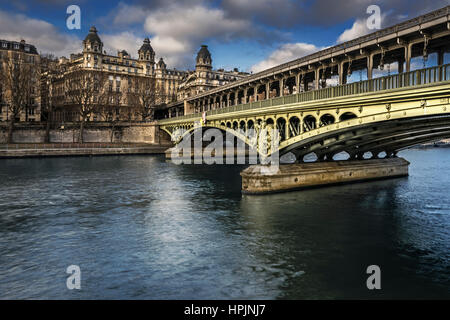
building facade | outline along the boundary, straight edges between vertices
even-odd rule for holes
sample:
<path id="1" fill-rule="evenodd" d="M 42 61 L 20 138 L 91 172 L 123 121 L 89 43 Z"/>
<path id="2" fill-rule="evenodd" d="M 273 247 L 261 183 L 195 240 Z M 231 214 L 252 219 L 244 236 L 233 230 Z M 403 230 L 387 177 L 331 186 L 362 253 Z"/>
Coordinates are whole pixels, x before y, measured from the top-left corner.
<path id="1" fill-rule="evenodd" d="M 53 121 L 79 121 L 77 106 L 67 99 L 67 83 L 75 72 L 80 70 L 97 72 L 103 77 L 107 77 L 108 91 L 113 92 L 115 96 L 103 103 L 107 107 L 111 107 L 111 114 L 108 116 L 118 120 L 135 121 L 149 120 L 143 118 L 142 112 L 139 111 L 138 101 L 139 89 L 143 87 L 139 84 L 145 82 L 148 89 L 152 91 L 152 104 L 156 105 L 169 103 L 175 100 L 178 85 L 186 76 L 186 72 L 168 69 L 162 58 L 155 64 L 155 53 L 147 37 L 137 52 L 137 59 L 133 58 L 125 50 L 119 51 L 116 56 L 108 54 L 104 51 L 102 42 L 95 27 L 92 27 L 83 42 L 83 49 L 81 53 L 71 55 L 69 59 L 62 57 L 58 65 L 58 71 L 52 75 L 48 85 L 51 98 L 49 100 L 54 104 Z M 88 121 L 106 121 L 105 117 L 93 111 L 87 118 Z"/>
<path id="2" fill-rule="evenodd" d="M 51 59 L 47 57 L 40 57 L 35 47 L 26 43 L 0 40 L 0 57 L 7 57 L 33 63 L 38 71 L 37 79 L 33 79 L 33 96 L 16 119 L 18 121 L 44 121 L 48 120 L 58 123 L 79 121 L 83 119 L 87 121 L 145 121 L 153 119 L 155 110 L 162 113 L 164 117 L 168 116 L 172 105 L 182 103 L 187 98 L 243 78 L 250 74 L 235 70 L 231 71 L 213 70 L 211 55 L 206 45 L 202 45 L 197 54 L 195 71 L 185 71 L 168 68 L 163 59 L 155 60 L 156 55 L 149 38 L 145 38 L 134 59 L 126 50 L 117 51 L 117 55 L 109 54 L 104 50 L 104 45 L 95 27 L 91 27 L 82 44 L 81 52 L 71 54 L 69 58 Z M 89 111 L 87 115 L 82 115 L 81 103 L 68 94 L 72 85 L 81 71 L 96 74 L 95 78 L 105 79 L 107 98 L 102 97 L 99 90 L 92 94 L 91 103 L 98 105 Z M 8 94 L 0 84 L 0 121 L 8 120 L 10 116 L 7 99 Z M 148 114 L 142 110 L 142 105 L 151 105 L 153 111 Z M 185 111 L 180 109 L 180 115 Z M 108 107 L 110 111 L 104 112 Z"/>
<path id="3" fill-rule="evenodd" d="M 23 40 L 19 42 L 14 41 L 0 40 L 0 121 L 9 121 L 15 112 L 15 121 L 27 121 L 32 122 L 41 120 L 40 70 L 40 57 L 35 46 L 28 44 Z M 17 94 L 21 95 L 19 100 L 22 101 L 20 106 L 14 107 L 13 104 L 14 99 L 18 101 Z M 26 91 L 26 96 L 22 93 Z"/>

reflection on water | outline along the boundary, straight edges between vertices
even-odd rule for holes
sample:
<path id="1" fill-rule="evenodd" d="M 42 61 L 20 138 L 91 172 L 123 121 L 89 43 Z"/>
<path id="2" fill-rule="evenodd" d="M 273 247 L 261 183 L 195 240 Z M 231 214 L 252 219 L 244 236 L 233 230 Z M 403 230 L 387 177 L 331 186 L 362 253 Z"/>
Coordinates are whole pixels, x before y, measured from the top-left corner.
<path id="1" fill-rule="evenodd" d="M 450 178 L 450 149 L 408 150 L 401 155 L 411 161 L 410 177 L 397 179 L 262 196 L 241 196 L 239 173 L 244 166 L 177 166 L 155 156 L 0 160 L 0 298 L 75 298 L 202 299 L 215 298 L 254 299 L 381 298 L 450 298 L 450 292 Z M 366 267 L 373 264 L 380 265 L 382 274 L 382 290 L 375 292 L 366 289 Z M 71 291 L 66 288 L 66 267 L 72 264 L 80 265 L 82 273 L 81 291 Z"/>

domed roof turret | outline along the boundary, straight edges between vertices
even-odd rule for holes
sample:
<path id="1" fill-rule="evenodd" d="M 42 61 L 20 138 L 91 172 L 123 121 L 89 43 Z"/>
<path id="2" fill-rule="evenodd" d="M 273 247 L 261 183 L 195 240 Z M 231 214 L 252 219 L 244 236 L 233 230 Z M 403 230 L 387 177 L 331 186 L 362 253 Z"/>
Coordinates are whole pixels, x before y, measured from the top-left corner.
<path id="1" fill-rule="evenodd" d="M 211 55 L 207 47 L 207 45 L 202 45 L 200 49 L 197 54 L 196 61 L 196 67 L 205 67 L 209 69 L 213 68 L 212 67 L 212 60 Z"/>
<path id="2" fill-rule="evenodd" d="M 101 43 L 101 39 L 99 37 L 97 33 L 97 28 L 96 30 L 95 26 L 92 26 L 89 31 L 89 32 L 84 41 L 86 42 L 87 41 L 92 43 L 97 42 L 97 43 Z"/>
<path id="3" fill-rule="evenodd" d="M 148 37 L 146 38 L 145 39 L 143 44 L 139 50 L 139 52 L 154 52 L 153 48 L 151 47 L 149 38 Z"/>
<path id="4" fill-rule="evenodd" d="M 161 69 L 166 69 L 166 65 L 165 62 L 164 62 L 162 57 L 161 57 L 157 64 L 158 68 Z"/>
<path id="5" fill-rule="evenodd" d="M 89 52 L 93 51 L 95 52 L 102 53 L 103 45 L 103 44 L 97 33 L 97 30 L 93 25 L 90 29 L 88 34 L 83 42 L 84 49 L 82 50 L 85 52 Z"/>
<path id="6" fill-rule="evenodd" d="M 155 53 L 152 47 L 151 47 L 149 38 L 145 38 L 144 42 L 140 49 L 138 51 L 139 59 L 148 61 L 152 63 L 154 63 Z"/>

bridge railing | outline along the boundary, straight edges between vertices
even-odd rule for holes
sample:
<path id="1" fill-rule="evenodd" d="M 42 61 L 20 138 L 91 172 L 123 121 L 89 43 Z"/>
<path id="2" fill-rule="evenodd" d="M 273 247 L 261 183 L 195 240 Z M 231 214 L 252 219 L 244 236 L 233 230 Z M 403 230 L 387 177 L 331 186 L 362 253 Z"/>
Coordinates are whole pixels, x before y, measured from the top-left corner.
<path id="1" fill-rule="evenodd" d="M 450 81 L 450 64 L 423 69 L 403 73 L 357 82 L 310 91 L 253 102 L 226 107 L 207 111 L 207 116 L 215 115 L 232 112 L 242 111 L 275 106 L 333 98 L 387 90 L 424 85 L 444 81 Z M 194 118 L 199 118 L 203 115 L 200 113 L 186 115 L 158 121 L 161 123 Z"/>

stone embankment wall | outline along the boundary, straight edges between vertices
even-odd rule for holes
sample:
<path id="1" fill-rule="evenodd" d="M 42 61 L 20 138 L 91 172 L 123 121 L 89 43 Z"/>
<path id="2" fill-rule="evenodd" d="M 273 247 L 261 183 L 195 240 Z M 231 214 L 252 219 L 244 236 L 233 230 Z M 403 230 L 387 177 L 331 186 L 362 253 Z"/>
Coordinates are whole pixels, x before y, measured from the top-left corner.
<path id="1" fill-rule="evenodd" d="M 154 123 L 120 123 L 114 127 L 113 137 L 112 142 L 165 144 L 170 143 L 170 137 Z M 23 123 L 17 123 L 14 128 L 13 135 L 13 143 L 44 143 L 46 134 L 45 124 Z M 108 124 L 94 123 L 86 123 L 84 131 L 84 142 L 96 142 L 109 143 L 111 140 L 112 127 Z M 62 142 L 66 143 L 79 142 L 79 124 L 66 124 L 50 130 L 50 143 L 58 143 Z M 0 143 L 7 143 L 8 127 L 6 123 L 0 123 Z"/>

